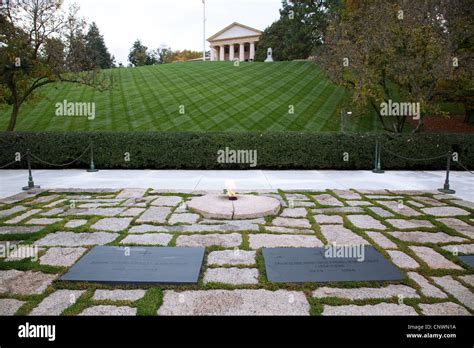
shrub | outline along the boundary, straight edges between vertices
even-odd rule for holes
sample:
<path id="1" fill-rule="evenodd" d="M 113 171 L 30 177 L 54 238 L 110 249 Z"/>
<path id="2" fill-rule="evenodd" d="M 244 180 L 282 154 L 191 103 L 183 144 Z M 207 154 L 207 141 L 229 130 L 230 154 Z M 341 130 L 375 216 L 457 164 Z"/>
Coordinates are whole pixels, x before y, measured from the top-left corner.
<path id="1" fill-rule="evenodd" d="M 15 153 L 25 154 L 28 148 L 34 154 L 45 161 L 58 164 L 68 163 L 78 157 L 90 143 L 94 143 L 94 160 L 97 168 L 102 169 L 251 169 L 248 164 L 221 164 L 217 162 L 217 151 L 226 147 L 236 150 L 257 150 L 258 160 L 257 169 L 337 169 L 373 169 L 375 140 L 379 139 L 384 149 L 410 158 L 430 158 L 445 153 L 451 149 L 459 153 L 460 162 L 469 167 L 474 167 L 474 136 L 461 134 L 436 134 L 394 135 L 366 133 L 362 134 L 291 132 L 257 133 L 252 132 L 230 133 L 142 132 L 77 132 L 62 133 L 50 132 L 28 133 L 17 133 L 0 133 L 0 167 L 5 164 L 14 160 Z M 396 157 L 382 150 L 382 165 L 384 169 L 429 170 L 446 169 L 446 157 L 424 161 L 413 161 Z M 88 168 L 91 156 L 87 152 L 84 157 L 66 168 Z M 56 168 L 34 160 L 32 168 Z M 26 168 L 28 163 L 24 159 L 9 168 Z M 348 157 L 347 161 L 343 161 L 345 153 Z M 128 153 L 131 160 L 125 161 Z M 452 169 L 461 169 L 456 166 Z"/>

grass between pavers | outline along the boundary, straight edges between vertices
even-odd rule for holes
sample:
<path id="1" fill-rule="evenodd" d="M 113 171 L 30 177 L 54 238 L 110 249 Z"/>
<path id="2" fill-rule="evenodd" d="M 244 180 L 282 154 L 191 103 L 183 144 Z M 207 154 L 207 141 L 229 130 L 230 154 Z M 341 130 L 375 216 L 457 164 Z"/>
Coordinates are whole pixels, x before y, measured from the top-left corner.
<path id="1" fill-rule="evenodd" d="M 77 314 L 87 307 L 100 304 L 129 305 L 133 307 L 137 307 L 139 315 L 155 315 L 157 309 L 161 303 L 164 290 L 171 289 L 179 291 L 192 290 L 231 289 L 240 289 L 295 290 L 304 292 L 311 306 L 311 314 L 316 315 L 320 314 L 324 305 L 369 304 L 388 302 L 398 303 L 398 299 L 372 299 L 352 301 L 339 298 L 328 298 L 316 299 L 311 297 L 311 292 L 321 286 L 345 288 L 372 287 L 381 287 L 391 284 L 400 284 L 400 282 L 349 282 L 290 284 L 279 284 L 269 283 L 265 275 L 264 261 L 261 250 L 257 250 L 256 266 L 233 266 L 227 265 L 223 267 L 249 268 L 256 267 L 259 272 L 259 285 L 234 285 L 214 283 L 203 284 L 203 279 L 206 269 L 219 267 L 207 265 L 207 258 L 210 252 L 218 250 L 228 250 L 228 248 L 215 246 L 206 248 L 204 265 L 201 270 L 198 284 L 186 286 L 118 286 L 84 283 L 63 283 L 56 280 L 42 295 L 24 296 L 8 296 L 8 298 L 17 298 L 28 302 L 20 308 L 17 314 L 27 314 L 44 298 L 57 289 L 83 289 L 88 290 L 74 305 L 66 310 L 63 314 L 68 315 Z M 440 289 L 442 289 L 428 277 L 435 276 L 451 275 L 473 292 L 472 286 L 461 281 L 458 276 L 472 274 L 472 270 L 432 270 L 407 247 L 411 245 L 421 245 L 430 247 L 455 263 L 464 266 L 449 252 L 432 243 L 409 243 L 397 239 L 387 233 L 396 229 L 368 209 L 362 207 L 365 214 L 371 216 L 386 226 L 388 230 L 376 231 L 394 242 L 400 250 L 416 260 L 420 264 L 420 268 L 415 271 L 425 277 L 431 284 Z M 126 301 L 91 301 L 94 289 L 119 289 L 125 289 L 145 288 L 147 292 L 144 298 L 134 303 Z M 36 270 L 48 273 L 57 273 L 62 274 L 66 272 L 66 267 L 43 266 L 29 260 L 9 262 L 0 262 L 0 269 Z M 363 200 L 369 201 L 374 206 L 379 206 L 393 213 L 392 219 L 430 220 L 436 227 L 434 230 L 457 236 L 464 236 L 456 231 L 436 221 L 435 217 L 423 215 L 424 216 L 407 217 L 380 205 L 374 200 L 360 193 Z M 448 299 L 438 299 L 428 298 L 421 294 L 419 286 L 406 276 L 406 270 L 401 270 L 405 277 L 401 283 L 416 289 L 420 295 L 420 299 L 404 299 L 404 303 L 412 306 L 421 315 L 418 303 L 438 303 L 448 301 L 460 304 L 464 307 L 456 298 L 448 294 Z M 30 235 L 6 235 L 7 240 L 13 240 L 17 237 L 27 237 L 22 242 L 26 244 L 34 241 L 52 232 L 63 230 L 64 224 L 75 217 L 64 217 L 62 221 L 44 228 L 38 233 Z M 327 214 L 342 216 L 345 227 L 367 240 L 371 240 L 364 230 L 355 227 L 347 218 L 348 214 L 338 213 Z M 324 242 L 319 227 L 315 222 L 311 211 L 313 207 L 306 207 L 307 218 L 315 235 Z M 75 229 L 70 232 L 89 232 L 91 225 L 103 217 L 91 216 L 79 216 L 80 219 L 88 219 L 88 224 Z M 325 193 L 330 194 L 341 201 L 347 207 L 346 201 L 332 192 L 296 192 L 304 195 L 318 207 L 318 203 L 313 200 L 311 195 Z M 243 241 L 239 248 L 243 250 L 250 250 L 248 243 L 248 235 L 252 233 L 261 233 L 250 231 L 239 232 L 242 236 Z M 179 235 L 220 233 L 218 232 L 208 232 L 206 233 L 174 233 L 169 246 L 175 246 Z M 108 245 L 117 245 L 127 235 L 127 231 L 119 231 L 119 238 Z M 472 210 L 462 207 L 466 210 L 471 211 L 471 217 L 456 217 L 471 225 Z M 385 250 L 374 243 L 373 246 L 386 257 L 390 259 Z M 49 203 L 27 206 L 29 210 L 43 207 Z M 433 229 L 412 229 L 422 231 L 433 232 Z M 26 212 L 26 210 L 8 217 L 8 219 Z M 421 212 L 418 207 L 406 204 L 415 210 Z M 410 196 L 405 196 L 402 201 L 411 200 Z M 6 209 L 14 205 L 4 205 L 1 210 Z M 273 218 L 267 218 L 265 225 L 269 224 Z M 281 192 L 282 199 L 286 200 L 285 193 Z M 133 226 L 138 216 L 131 221 Z M 169 196 L 177 196 L 180 194 L 173 193 Z M 465 243 L 446 243 L 449 244 L 467 244 Z M 194 195 L 187 195 L 188 199 Z M 63 198 L 62 194 L 57 200 Z M 176 210 L 174 206 L 172 213 Z M 36 217 L 32 216 L 27 219 Z"/>

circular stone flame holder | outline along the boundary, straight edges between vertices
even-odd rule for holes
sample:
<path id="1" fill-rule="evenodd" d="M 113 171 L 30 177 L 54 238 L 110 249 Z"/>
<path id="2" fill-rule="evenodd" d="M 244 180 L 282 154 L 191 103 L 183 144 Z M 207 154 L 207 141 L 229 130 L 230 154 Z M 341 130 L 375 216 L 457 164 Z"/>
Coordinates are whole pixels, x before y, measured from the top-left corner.
<path id="1" fill-rule="evenodd" d="M 234 220 L 258 218 L 273 215 L 277 215 L 280 209 L 280 201 L 274 198 L 265 196 L 245 195 L 237 195 L 237 200 L 230 201 L 228 196 L 224 195 L 205 195 L 205 196 L 194 198 L 187 204 L 188 208 L 195 212 L 200 214 L 209 219 L 217 219 Z"/>

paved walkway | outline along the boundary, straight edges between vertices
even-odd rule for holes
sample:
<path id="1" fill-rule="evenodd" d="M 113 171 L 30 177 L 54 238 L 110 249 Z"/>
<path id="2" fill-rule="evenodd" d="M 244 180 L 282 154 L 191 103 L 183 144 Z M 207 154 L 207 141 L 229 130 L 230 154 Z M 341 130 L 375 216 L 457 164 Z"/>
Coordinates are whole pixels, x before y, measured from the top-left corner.
<path id="1" fill-rule="evenodd" d="M 278 199 L 284 207 L 276 216 L 243 220 L 218 220 L 196 214 L 190 202 L 200 194 L 182 194 L 143 189 L 103 190 L 56 189 L 38 194 L 22 194 L 0 201 L 0 244 L 10 253 L 0 256 L 0 315 L 26 314 L 43 315 L 348 315 L 469 315 L 474 313 L 474 277 L 467 261 L 459 256 L 474 254 L 474 203 L 439 194 L 435 191 L 337 190 L 322 192 L 293 193 L 282 191 L 278 194 L 265 192 L 259 194 Z M 96 245 L 130 246 L 204 247 L 206 252 L 197 284 L 190 285 L 146 286 L 106 285 L 88 284 L 86 290 L 83 284 L 55 281 Z M 335 244 L 356 247 L 362 251 L 369 244 L 403 273 L 403 279 L 396 281 L 353 283 L 350 288 L 335 282 L 289 284 L 273 282 L 268 276 L 263 248 L 312 248 Z M 21 261 L 31 257 L 31 262 Z"/>
<path id="2" fill-rule="evenodd" d="M 445 175 L 445 171 L 388 171 L 383 174 L 374 174 L 370 171 L 335 171 L 331 170 L 323 171 L 278 171 L 256 170 L 251 171 L 157 170 L 102 170 L 97 173 L 88 173 L 84 170 L 35 170 L 33 174 L 35 183 L 43 188 L 67 188 L 71 187 L 80 188 L 120 188 L 127 187 L 179 190 L 219 190 L 224 188 L 225 181 L 230 179 L 236 182 L 237 190 L 264 190 L 268 189 L 301 190 L 351 189 L 377 189 L 408 190 L 435 190 L 443 186 Z M 27 170 L 0 170 L 0 198 L 20 192 L 22 187 L 27 184 Z M 451 187 L 457 191 L 456 197 L 474 201 L 474 175 L 467 172 L 451 172 Z"/>

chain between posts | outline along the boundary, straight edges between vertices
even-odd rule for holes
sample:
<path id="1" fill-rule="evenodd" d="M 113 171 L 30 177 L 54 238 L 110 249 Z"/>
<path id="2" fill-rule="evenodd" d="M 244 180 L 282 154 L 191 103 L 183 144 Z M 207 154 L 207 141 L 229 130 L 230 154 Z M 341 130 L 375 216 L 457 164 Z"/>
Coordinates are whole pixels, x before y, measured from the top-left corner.
<path id="1" fill-rule="evenodd" d="M 65 167 L 70 165 L 74 163 L 83 157 L 88 151 L 91 147 L 92 145 L 90 144 L 84 151 L 81 155 L 72 161 L 65 164 L 56 164 L 45 161 L 35 155 L 30 153 L 31 157 L 37 161 L 44 164 L 57 167 Z"/>

